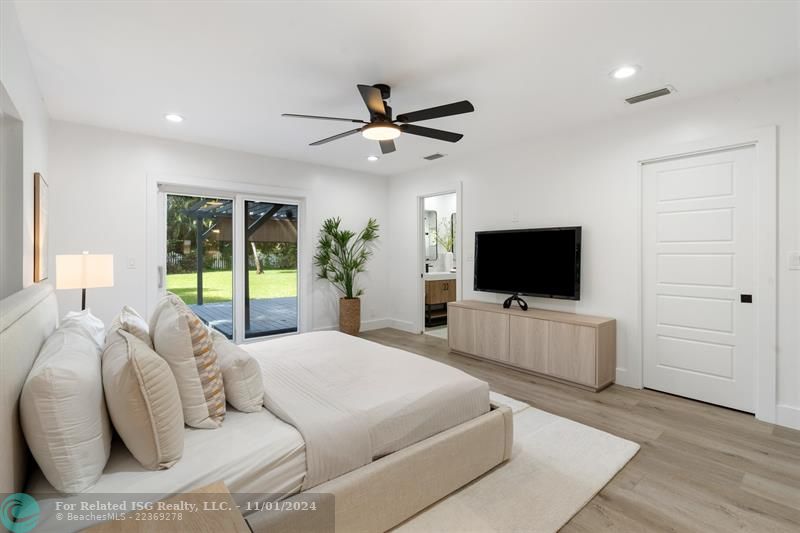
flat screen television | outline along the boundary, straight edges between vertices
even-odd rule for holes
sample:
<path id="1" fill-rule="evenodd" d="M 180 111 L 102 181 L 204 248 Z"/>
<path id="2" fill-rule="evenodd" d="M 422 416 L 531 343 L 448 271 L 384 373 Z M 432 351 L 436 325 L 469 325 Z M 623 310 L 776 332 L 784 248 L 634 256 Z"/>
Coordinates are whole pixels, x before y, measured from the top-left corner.
<path id="1" fill-rule="evenodd" d="M 516 294 L 553 298 L 580 300 L 580 277 L 581 227 L 548 228 L 475 232 L 475 245 L 474 290 L 497 293 Z"/>

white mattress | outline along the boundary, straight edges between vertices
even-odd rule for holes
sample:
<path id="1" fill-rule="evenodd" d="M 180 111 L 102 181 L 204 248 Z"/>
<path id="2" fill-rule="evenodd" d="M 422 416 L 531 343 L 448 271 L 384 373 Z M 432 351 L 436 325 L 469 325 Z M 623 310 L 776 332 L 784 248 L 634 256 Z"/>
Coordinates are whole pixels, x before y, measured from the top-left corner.
<path id="1" fill-rule="evenodd" d="M 268 368 L 270 359 L 275 358 L 285 361 L 296 361 L 300 371 L 292 377 L 319 388 L 316 392 L 334 399 L 337 405 L 354 413 L 368 425 L 371 451 L 373 459 L 401 449 L 485 413 L 489 411 L 489 388 L 488 384 L 452 367 L 418 355 L 333 331 L 324 331 L 284 337 L 241 346 Z"/>
<path id="2" fill-rule="evenodd" d="M 270 500 L 298 492 L 302 485 L 306 471 L 305 445 L 300 433 L 265 409 L 255 413 L 241 413 L 229 407 L 222 427 L 215 430 L 186 428 L 183 458 L 168 470 L 152 471 L 144 469 L 133 457 L 121 441 L 115 441 L 104 473 L 94 486 L 80 495 L 81 500 L 95 493 L 105 499 L 107 494 L 121 493 L 152 494 L 152 501 L 180 492 L 185 492 L 221 480 L 225 481 L 231 493 L 265 493 L 273 495 Z M 53 519 L 52 505 L 56 497 L 61 501 L 69 501 L 69 497 L 56 496 L 55 491 L 38 469 L 31 477 L 26 492 L 36 497 L 42 509 L 41 520 L 37 531 L 66 531 L 80 529 L 88 524 L 70 524 L 65 530 L 63 522 L 57 524 Z"/>

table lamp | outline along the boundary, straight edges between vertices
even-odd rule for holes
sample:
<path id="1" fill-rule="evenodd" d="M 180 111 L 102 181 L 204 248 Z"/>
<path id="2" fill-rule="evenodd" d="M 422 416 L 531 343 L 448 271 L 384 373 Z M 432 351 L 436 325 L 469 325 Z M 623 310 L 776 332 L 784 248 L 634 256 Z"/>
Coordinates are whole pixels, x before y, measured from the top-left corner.
<path id="1" fill-rule="evenodd" d="M 82 310 L 86 310 L 86 289 L 90 288 L 113 287 L 114 281 L 113 254 L 101 255 L 85 252 L 81 254 L 63 255 L 56 255 L 56 289 L 82 289 Z"/>

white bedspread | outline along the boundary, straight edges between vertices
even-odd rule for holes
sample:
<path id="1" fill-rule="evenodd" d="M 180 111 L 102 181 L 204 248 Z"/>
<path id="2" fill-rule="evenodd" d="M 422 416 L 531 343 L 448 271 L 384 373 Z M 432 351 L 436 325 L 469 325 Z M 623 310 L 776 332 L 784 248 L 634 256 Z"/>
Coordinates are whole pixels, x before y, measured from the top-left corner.
<path id="1" fill-rule="evenodd" d="M 306 443 L 307 474 L 303 486 L 305 490 L 364 465 L 379 457 L 398 450 L 485 413 L 489 411 L 489 388 L 487 384 L 454 368 L 423 357 L 337 332 L 315 332 L 250 344 L 242 346 L 262 365 L 265 389 L 265 405 L 278 416 L 298 428 Z"/>
<path id="2" fill-rule="evenodd" d="M 113 442 L 111 456 L 103 474 L 95 485 L 80 495 L 73 497 L 73 501 L 91 501 L 93 493 L 101 501 L 125 500 L 123 494 L 142 495 L 142 500 L 156 501 L 173 494 L 190 491 L 223 479 L 233 496 L 244 493 L 263 494 L 265 499 L 274 500 L 299 492 L 305 475 L 306 464 L 304 440 L 294 427 L 278 419 L 266 409 L 253 413 L 242 413 L 229 408 L 222 427 L 212 430 L 186 427 L 184 453 L 180 461 L 169 470 L 147 471 L 133 457 L 121 441 Z M 56 521 L 54 505 L 56 501 L 70 501 L 71 497 L 57 494 L 38 469 L 32 475 L 25 492 L 36 497 L 42 510 L 40 521 L 35 531 L 75 531 L 91 525 L 88 521 Z"/>

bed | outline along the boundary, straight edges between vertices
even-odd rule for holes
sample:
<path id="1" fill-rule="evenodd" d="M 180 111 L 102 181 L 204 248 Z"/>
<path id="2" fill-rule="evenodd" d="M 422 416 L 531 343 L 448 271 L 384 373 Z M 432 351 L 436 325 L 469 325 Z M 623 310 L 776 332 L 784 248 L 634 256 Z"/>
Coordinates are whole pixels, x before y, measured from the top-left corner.
<path id="1" fill-rule="evenodd" d="M 232 410 L 228 412 L 224 425 L 215 431 L 185 427 L 184 455 L 174 466 L 166 470 L 146 470 L 132 455 L 121 441 L 113 442 L 110 457 L 102 476 L 96 484 L 78 496 L 66 496 L 55 491 L 35 464 L 24 491 L 36 498 L 42 511 L 37 531 L 63 531 L 63 525 L 53 518 L 58 502 L 76 502 L 84 500 L 90 495 L 97 494 L 104 501 L 123 501 L 123 494 L 137 494 L 137 499 L 155 501 L 224 480 L 233 495 L 241 494 L 242 505 L 251 499 L 250 494 L 265 494 L 265 500 L 272 499 L 271 495 L 290 495 L 300 492 L 306 471 L 305 444 L 300 432 L 265 409 L 256 413 L 243 413 Z M 74 521 L 69 524 L 76 530 L 91 526 L 93 521 Z M 208 449 L 226 452 L 222 453 L 208 453 Z"/>
<path id="2" fill-rule="evenodd" d="M 267 493 L 289 502 L 315 495 L 331 495 L 335 501 L 335 524 L 338 531 L 386 531 L 511 457 L 512 419 L 509 408 L 489 405 L 487 385 L 450 367 L 408 353 L 335 332 L 317 332 L 246 345 L 246 349 L 260 362 L 264 373 L 267 410 L 247 414 L 229 410 L 222 428 L 215 430 L 187 429 L 184 456 L 171 470 L 148 471 L 139 466 L 121 442 L 114 442 L 111 457 L 102 477 L 89 493 L 145 493 L 167 496 L 223 479 L 232 493 Z M 43 341 L 56 327 L 58 313 L 52 287 L 36 284 L 0 302 L 0 362 L 2 366 L 2 449 L 12 452 L 0 465 L 0 491 L 7 492 L 25 491 L 38 494 L 46 524 L 46 508 L 58 498 L 35 467 L 28 471 L 28 453 L 19 425 L 17 410 L 21 387 Z M 308 529 L 308 516 L 296 513 L 252 512 L 244 514 L 253 531 L 286 531 Z"/>

